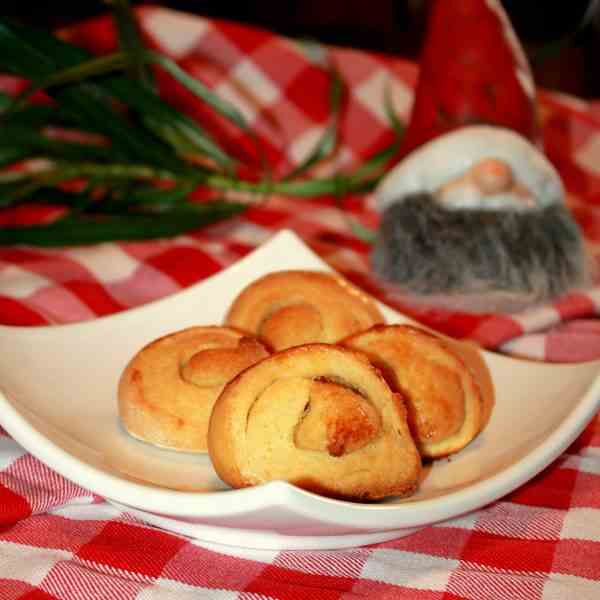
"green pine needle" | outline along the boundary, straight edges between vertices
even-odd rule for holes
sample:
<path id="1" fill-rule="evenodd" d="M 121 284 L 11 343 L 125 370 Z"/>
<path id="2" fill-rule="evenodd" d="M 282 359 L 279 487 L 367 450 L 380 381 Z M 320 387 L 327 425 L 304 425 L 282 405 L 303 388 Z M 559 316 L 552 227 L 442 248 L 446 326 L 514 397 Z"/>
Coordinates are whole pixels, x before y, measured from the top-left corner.
<path id="1" fill-rule="evenodd" d="M 323 134 L 307 157 L 285 177 L 288 180 L 295 179 L 309 171 L 314 165 L 323 161 L 329 157 L 334 151 L 337 145 L 338 139 L 338 120 L 343 91 L 343 83 L 338 71 L 332 68 L 331 72 L 329 100 L 330 112 L 330 117 L 329 122 Z"/>
<path id="2" fill-rule="evenodd" d="M 131 10 L 130 4 L 128 0 L 105 0 L 105 2 L 113 7 L 113 11 L 114 19 L 117 25 L 120 49 L 129 57 L 127 68 L 127 72 L 131 79 L 135 80 L 145 87 L 151 88 L 153 83 L 151 73 L 147 66 L 144 54 L 145 48 L 142 42 L 137 22 Z"/>
<path id="3" fill-rule="evenodd" d="M 237 215 L 245 209 L 245 205 L 212 202 L 203 209 L 180 211 L 157 214 L 131 214 L 91 216 L 66 218 L 52 223 L 43 225 L 8 227 L 0 228 L 0 245 L 22 244 L 47 247 L 93 244 L 111 241 L 142 240 L 173 237 Z"/>
<path id="4" fill-rule="evenodd" d="M 118 240 L 170 237 L 242 213 L 248 204 L 217 201 L 199 205 L 188 202 L 188 195 L 201 185 L 224 193 L 241 192 L 260 201 L 274 193 L 297 197 L 334 196 L 339 199 L 348 193 L 369 191 L 376 185 L 398 146 L 404 128 L 392 109 L 391 97 L 386 96 L 386 113 L 397 136 L 392 144 L 375 154 L 354 172 L 322 178 L 303 178 L 313 167 L 330 157 L 338 144 L 338 127 L 344 89 L 342 78 L 334 68 L 330 70 L 329 121 L 315 147 L 294 170 L 281 180 L 273 179 L 269 165 L 263 160 L 263 175 L 256 182 L 236 178 L 237 159 L 227 154 L 202 126 L 162 100 L 154 89 L 150 66 L 163 69 L 209 107 L 256 140 L 242 113 L 168 58 L 144 47 L 129 0 L 104 0 L 112 6 L 119 37 L 119 50 L 99 58 L 46 32 L 36 30 L 0 17 L 0 72 L 11 73 L 32 82 L 16 99 L 0 92 L 0 167 L 9 166 L 17 161 L 34 158 L 47 159 L 47 168 L 33 172 L 0 169 L 0 208 L 33 201 L 63 204 L 69 211 L 66 217 L 50 224 L 0 228 L 0 245 L 21 244 L 48 246 L 78 245 Z M 89 142 L 64 140 L 48 134 L 48 127 L 69 128 L 93 135 Z M 43 90 L 54 100 L 49 104 L 31 103 L 32 95 Z M 78 178 L 88 184 L 72 192 L 61 185 Z"/>

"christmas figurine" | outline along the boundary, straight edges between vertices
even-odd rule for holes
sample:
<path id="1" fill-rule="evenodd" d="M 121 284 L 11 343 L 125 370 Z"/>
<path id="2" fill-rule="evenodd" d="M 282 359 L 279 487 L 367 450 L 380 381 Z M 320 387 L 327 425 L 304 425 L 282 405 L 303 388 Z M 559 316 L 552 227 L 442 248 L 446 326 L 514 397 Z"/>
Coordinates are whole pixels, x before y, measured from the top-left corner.
<path id="1" fill-rule="evenodd" d="M 497 0 L 433 0 L 412 112 L 397 165 L 387 174 L 376 191 L 376 205 L 380 215 L 380 225 L 371 258 L 374 273 L 398 300 L 478 312 L 514 312 L 541 302 L 550 301 L 573 288 L 586 285 L 590 276 L 582 234 L 565 205 L 565 192 L 559 174 L 543 154 L 537 135 L 535 88 L 529 66 L 505 11 Z"/>

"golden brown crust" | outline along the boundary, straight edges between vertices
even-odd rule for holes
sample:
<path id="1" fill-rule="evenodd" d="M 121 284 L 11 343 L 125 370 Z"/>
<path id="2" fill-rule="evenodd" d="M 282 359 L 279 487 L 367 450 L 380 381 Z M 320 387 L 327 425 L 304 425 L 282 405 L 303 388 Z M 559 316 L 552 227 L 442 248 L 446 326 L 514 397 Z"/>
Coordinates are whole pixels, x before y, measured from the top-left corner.
<path id="1" fill-rule="evenodd" d="M 389 325 L 374 327 L 343 340 L 342 345 L 364 352 L 381 371 L 393 390 L 402 394 L 406 399 L 410 427 L 420 452 L 424 457 L 437 458 L 457 452 L 473 440 L 486 424 L 491 412 L 493 389 L 489 375 L 483 361 L 472 348 L 461 348 L 460 343 L 448 341 L 422 329 L 407 325 Z"/>
<path id="2" fill-rule="evenodd" d="M 231 306 L 225 320 L 226 324 L 245 330 L 261 338 L 275 351 L 298 345 L 318 342 L 334 343 L 347 336 L 383 322 L 383 318 L 375 304 L 369 297 L 340 277 L 329 273 L 314 271 L 288 270 L 271 273 L 253 282 L 238 295 Z"/>
<path id="3" fill-rule="evenodd" d="M 281 478 L 317 493 L 346 499 L 365 500 L 412 493 L 418 484 L 421 471 L 420 456 L 410 434 L 402 399 L 392 392 L 381 375 L 363 354 L 333 345 L 323 344 L 307 344 L 276 353 L 245 370 L 227 384 L 214 406 L 209 426 L 208 439 L 209 454 L 217 474 L 232 487 L 245 487 Z"/>
<path id="4" fill-rule="evenodd" d="M 495 402 L 495 390 L 491 374 L 486 362 L 478 346 L 469 340 L 457 340 L 447 337 L 443 337 L 444 343 L 454 352 L 459 356 L 472 373 L 478 385 L 481 395 L 481 430 L 483 430 L 490 420 Z"/>
<path id="5" fill-rule="evenodd" d="M 208 326 L 188 328 L 162 337 L 148 344 L 135 355 L 126 367 L 119 381 L 118 394 L 119 417 L 126 430 L 134 437 L 162 447 L 193 452 L 207 452 L 206 437 L 211 410 L 216 398 L 227 382 L 245 368 L 268 355 L 268 351 L 259 341 L 234 328 Z"/>
<path id="6" fill-rule="evenodd" d="M 325 451 L 332 456 L 341 456 L 365 446 L 381 432 L 381 419 L 379 413 L 371 403 L 355 391 L 338 383 L 319 380 L 314 380 L 310 387 L 307 405 L 294 430 L 294 444 L 297 448 Z"/>

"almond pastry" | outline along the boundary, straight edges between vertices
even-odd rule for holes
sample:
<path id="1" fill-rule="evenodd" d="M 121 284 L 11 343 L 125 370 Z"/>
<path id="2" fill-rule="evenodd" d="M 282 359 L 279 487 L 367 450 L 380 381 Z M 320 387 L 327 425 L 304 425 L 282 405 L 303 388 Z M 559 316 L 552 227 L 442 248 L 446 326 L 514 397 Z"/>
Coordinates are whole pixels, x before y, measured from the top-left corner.
<path id="1" fill-rule="evenodd" d="M 126 430 L 134 437 L 161 447 L 194 452 L 206 452 L 208 423 L 214 402 L 226 383 L 241 371 L 269 354 L 260 342 L 233 328 L 212 326 L 188 328 L 157 339 L 140 350 L 131 360 L 125 369 L 119 381 L 118 394 L 119 415 Z"/>
<path id="2" fill-rule="evenodd" d="M 462 351 L 458 342 L 450 342 L 419 328 L 407 325 L 374 326 L 367 331 L 351 336 L 342 342 L 344 346 L 364 352 L 375 366 L 380 369 L 393 391 L 403 394 L 406 401 L 409 424 L 419 450 L 424 457 L 437 458 L 458 452 L 473 440 L 486 424 L 491 411 L 492 399 L 491 379 L 482 359 L 477 357 L 475 350 L 466 348 Z"/>
<path id="3" fill-rule="evenodd" d="M 257 335 L 275 351 L 302 344 L 318 342 L 333 343 L 353 333 L 366 329 L 375 324 L 383 322 L 383 318 L 373 301 L 362 292 L 340 277 L 326 272 L 289 270 L 268 274 L 250 284 L 237 296 L 226 317 L 226 323 Z"/>
<path id="4" fill-rule="evenodd" d="M 274 480 L 285 480 L 306 489 L 328 496 L 357 500 L 375 499 L 393 495 L 408 495 L 416 489 L 421 471 L 421 458 L 411 436 L 402 399 L 391 391 L 384 379 L 363 354 L 329 344 L 307 344 L 276 353 L 247 369 L 227 384 L 215 404 L 209 425 L 208 442 L 209 455 L 216 471 L 223 481 L 235 488 L 255 485 Z"/>

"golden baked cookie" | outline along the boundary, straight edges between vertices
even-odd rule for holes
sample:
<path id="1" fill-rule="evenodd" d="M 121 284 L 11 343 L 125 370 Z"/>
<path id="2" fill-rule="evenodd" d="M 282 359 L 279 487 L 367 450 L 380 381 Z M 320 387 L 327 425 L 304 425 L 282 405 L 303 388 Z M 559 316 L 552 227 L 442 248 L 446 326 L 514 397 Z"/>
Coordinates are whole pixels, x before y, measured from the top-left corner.
<path id="1" fill-rule="evenodd" d="M 226 383 L 241 371 L 269 354 L 259 341 L 233 328 L 212 326 L 186 328 L 157 339 L 140 350 L 127 365 L 119 381 L 118 394 L 119 415 L 124 428 L 134 437 L 162 447 L 193 452 L 207 452 L 206 438 L 209 419 L 214 402 Z"/>
<path id="2" fill-rule="evenodd" d="M 298 345 L 317 342 L 334 343 L 351 334 L 368 328 L 375 324 L 383 322 L 383 317 L 372 300 L 341 277 L 329 273 L 316 271 L 288 270 L 269 274 L 258 279 L 246 287 L 233 302 L 225 319 L 226 324 L 237 327 L 257 335 L 275 351 Z"/>
<path id="3" fill-rule="evenodd" d="M 255 485 L 274 480 L 285 480 L 305 489 L 337 498 L 365 500 L 412 493 L 417 487 L 421 471 L 421 458 L 411 436 L 402 399 L 391 391 L 384 379 L 363 354 L 329 344 L 307 344 L 276 353 L 247 369 L 227 384 L 214 406 L 208 433 L 208 449 L 214 468 L 223 481 L 235 488 Z"/>
<path id="4" fill-rule="evenodd" d="M 343 346 L 364 352 L 375 366 L 380 369 L 392 389 L 405 397 L 411 430 L 422 456 L 432 458 L 442 457 L 459 451 L 472 441 L 487 423 L 493 401 L 490 393 L 491 379 L 481 358 L 477 359 L 476 350 L 467 348 L 461 351 L 459 343 L 451 343 L 433 334 L 419 328 L 407 325 L 390 325 L 374 327 L 343 340 Z"/>

